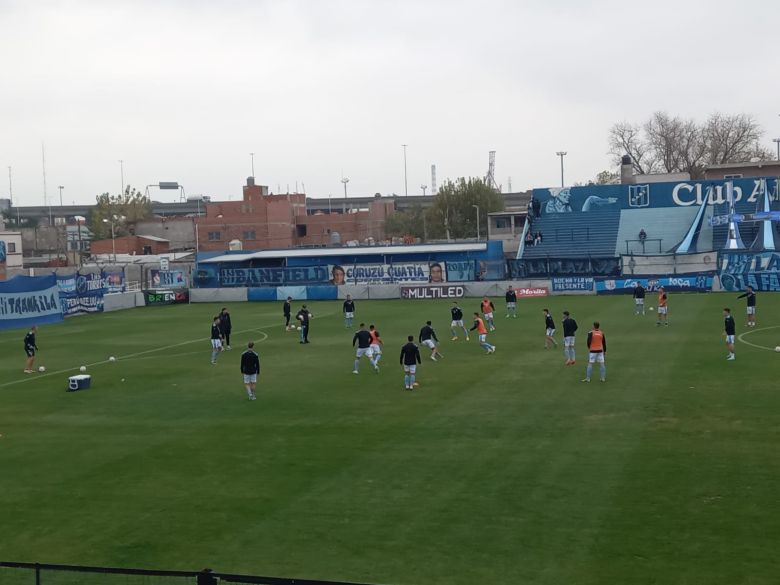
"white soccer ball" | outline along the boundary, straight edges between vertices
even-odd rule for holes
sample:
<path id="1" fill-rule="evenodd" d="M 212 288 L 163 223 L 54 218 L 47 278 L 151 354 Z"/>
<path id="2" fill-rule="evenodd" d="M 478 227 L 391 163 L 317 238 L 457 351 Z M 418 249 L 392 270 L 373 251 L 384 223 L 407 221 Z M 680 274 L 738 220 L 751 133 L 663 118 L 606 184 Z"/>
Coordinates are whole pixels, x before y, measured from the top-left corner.
<path id="1" fill-rule="evenodd" d="M 46 368 L 44 366 L 40 366 L 38 369 L 38 371 L 42 373 L 46 371 Z"/>
<path id="2" fill-rule="evenodd" d="M 79 368 L 82 373 L 87 371 L 87 370 L 86 366 L 83 365 Z"/>
<path id="3" fill-rule="evenodd" d="M 776 346 L 778 347 L 775 347 L 775 351 L 779 353 L 780 353 L 780 346 Z"/>
<path id="4" fill-rule="evenodd" d="M 653 307 L 649 307 L 648 310 L 649 311 L 651 312 L 655 310 L 654 309 Z"/>
<path id="5" fill-rule="evenodd" d="M 301 326 L 297 326 L 297 330 L 301 330 Z"/>
<path id="6" fill-rule="evenodd" d="M 110 356 L 109 358 L 109 362 L 115 362 L 116 360 L 117 359 L 113 356 Z"/>

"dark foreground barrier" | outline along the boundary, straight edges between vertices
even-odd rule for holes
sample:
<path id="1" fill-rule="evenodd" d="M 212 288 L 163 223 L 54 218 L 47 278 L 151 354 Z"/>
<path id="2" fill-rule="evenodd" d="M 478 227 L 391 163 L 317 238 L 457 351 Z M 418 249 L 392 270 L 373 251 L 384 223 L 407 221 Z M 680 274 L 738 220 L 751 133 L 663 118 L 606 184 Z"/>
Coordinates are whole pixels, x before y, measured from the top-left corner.
<path id="1" fill-rule="evenodd" d="M 173 585 L 215 585 L 226 583 L 270 585 L 368 585 L 366 584 L 274 577 L 229 574 L 214 572 L 208 569 L 200 571 L 171 571 L 47 564 L 12 562 L 0 562 L 0 582 L 4 585 Z"/>

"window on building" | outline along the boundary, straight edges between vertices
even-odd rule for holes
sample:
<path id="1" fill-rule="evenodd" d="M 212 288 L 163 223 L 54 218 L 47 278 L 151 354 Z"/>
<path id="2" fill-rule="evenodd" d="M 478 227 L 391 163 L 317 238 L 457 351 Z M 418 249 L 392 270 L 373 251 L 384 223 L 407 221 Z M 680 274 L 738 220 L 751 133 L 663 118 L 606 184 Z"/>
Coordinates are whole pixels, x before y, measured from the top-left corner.
<path id="1" fill-rule="evenodd" d="M 739 179 L 743 178 L 743 175 L 741 174 L 730 174 L 728 175 L 724 175 L 724 179 L 726 180 L 735 179 Z"/>
<path id="2" fill-rule="evenodd" d="M 256 240 L 256 231 L 254 230 L 246 230 L 248 231 L 243 231 L 243 239 L 246 240 Z"/>
<path id="3" fill-rule="evenodd" d="M 305 224 L 298 224 L 297 223 L 296 228 L 297 237 L 305 237 L 307 234 L 307 225 Z"/>
<path id="4" fill-rule="evenodd" d="M 500 217 L 496 218 L 496 228 L 499 229 L 509 229 L 511 226 L 511 219 L 506 217 Z"/>
<path id="5" fill-rule="evenodd" d="M 208 240 L 211 241 L 220 241 L 221 239 L 221 232 L 217 231 L 213 231 L 215 232 L 208 232 Z"/>
<path id="6" fill-rule="evenodd" d="M 16 244 L 13 242 L 8 242 L 7 245 L 8 253 L 16 253 Z"/>

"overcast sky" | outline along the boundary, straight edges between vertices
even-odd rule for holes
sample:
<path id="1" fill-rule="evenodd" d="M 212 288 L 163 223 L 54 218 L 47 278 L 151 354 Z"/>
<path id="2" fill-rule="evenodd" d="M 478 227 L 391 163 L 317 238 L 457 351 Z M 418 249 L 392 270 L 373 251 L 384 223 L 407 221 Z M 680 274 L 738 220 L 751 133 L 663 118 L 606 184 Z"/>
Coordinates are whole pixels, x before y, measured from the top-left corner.
<path id="1" fill-rule="evenodd" d="M 436 163 L 439 179 L 486 174 L 489 150 L 496 150 L 496 179 L 506 189 L 509 176 L 514 191 L 559 183 L 558 150 L 566 150 L 567 183 L 587 180 L 610 165 L 606 142 L 608 127 L 617 120 L 639 121 L 656 109 L 702 118 L 714 110 L 752 113 L 766 128 L 766 147 L 780 132 L 780 61 L 778 57 L 780 1 L 656 0 L 652 2 L 563 0 L 481 1 L 282 0 L 0 1 L 0 169 L 12 166 L 14 198 L 21 204 L 44 204 L 40 144 L 45 143 L 48 196 L 58 203 L 57 185 L 65 185 L 64 202 L 91 202 L 99 192 L 121 190 L 119 158 L 124 160 L 125 182 L 140 188 L 161 181 L 180 181 L 188 193 L 237 198 L 251 169 L 249 152 L 254 152 L 257 182 L 294 191 L 296 181 L 311 196 L 343 195 L 341 175 L 349 177 L 349 194 L 404 193 L 403 143 L 408 144 L 408 182 L 410 195 L 431 184 L 430 165 Z M 154 200 L 174 200 L 172 192 L 154 192 Z M 0 181 L 0 197 L 8 197 L 8 177 Z"/>

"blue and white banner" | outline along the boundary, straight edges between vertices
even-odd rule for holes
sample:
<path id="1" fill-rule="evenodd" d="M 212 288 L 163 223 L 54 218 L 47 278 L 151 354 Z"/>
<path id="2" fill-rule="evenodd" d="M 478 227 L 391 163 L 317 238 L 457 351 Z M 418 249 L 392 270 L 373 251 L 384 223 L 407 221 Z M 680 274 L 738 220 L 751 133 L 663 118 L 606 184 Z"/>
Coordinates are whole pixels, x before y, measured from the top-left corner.
<path id="1" fill-rule="evenodd" d="M 227 287 L 231 286 L 248 287 L 270 285 L 324 283 L 328 281 L 328 268 L 324 266 L 312 266 L 308 267 L 293 267 L 245 268 L 221 268 L 220 273 L 220 285 Z"/>
<path id="2" fill-rule="evenodd" d="M 742 253 L 733 253 L 723 252 L 719 258 L 719 275 L 722 288 L 728 291 L 743 291 L 748 285 L 759 291 L 780 291 L 780 253 L 776 252 Z"/>
<path id="3" fill-rule="evenodd" d="M 447 281 L 452 282 L 470 282 L 475 280 L 475 260 L 467 260 L 465 261 L 446 261 L 446 267 Z"/>
<path id="4" fill-rule="evenodd" d="M 404 283 L 440 283 L 446 281 L 446 273 L 441 263 L 407 262 L 409 263 L 375 264 L 333 265 L 329 266 L 333 284 L 381 284 Z"/>
<path id="5" fill-rule="evenodd" d="M 103 274 L 105 281 L 106 294 L 119 293 L 124 292 L 125 288 L 125 276 L 123 272 L 104 272 Z"/>
<path id="6" fill-rule="evenodd" d="M 704 275 L 681 275 L 666 277 L 639 277 L 615 279 L 596 279 L 595 282 L 597 294 L 631 294 L 637 283 L 641 284 L 649 292 L 656 292 L 662 286 L 669 292 L 704 292 L 712 290 L 713 275 L 702 274 Z"/>
<path id="7" fill-rule="evenodd" d="M 185 288 L 188 286 L 187 277 L 184 271 L 180 270 L 170 270 L 166 271 L 160 270 L 151 270 L 150 272 L 151 288 Z"/>
<path id="8" fill-rule="evenodd" d="M 48 276 L 38 277 L 17 276 L 5 282 L 0 282 L 0 329 L 28 327 L 34 325 L 63 321 L 63 316 L 56 276 L 52 274 Z"/>
<path id="9" fill-rule="evenodd" d="M 103 312 L 104 296 L 106 291 L 104 275 L 99 273 L 83 274 L 77 274 L 57 277 L 63 313 L 66 316 L 82 313 Z"/>
<path id="10" fill-rule="evenodd" d="M 2 240 L 0 240 L 0 263 L 2 263 L 6 262 L 7 254 L 7 249 L 6 242 Z"/>
<path id="11" fill-rule="evenodd" d="M 552 277 L 552 290 L 556 292 L 573 291 L 583 291 L 592 292 L 594 285 L 594 278 L 590 277 Z"/>

